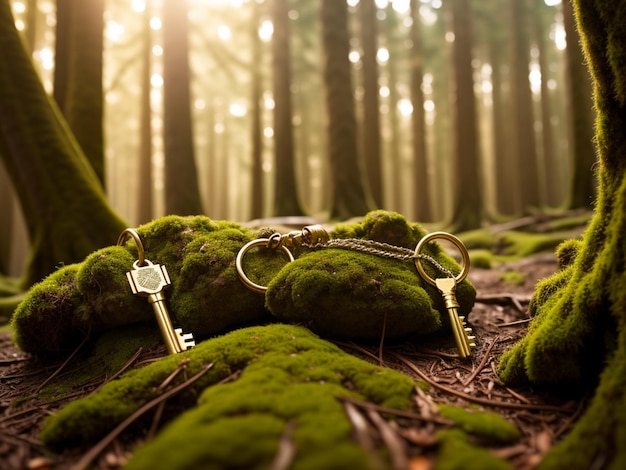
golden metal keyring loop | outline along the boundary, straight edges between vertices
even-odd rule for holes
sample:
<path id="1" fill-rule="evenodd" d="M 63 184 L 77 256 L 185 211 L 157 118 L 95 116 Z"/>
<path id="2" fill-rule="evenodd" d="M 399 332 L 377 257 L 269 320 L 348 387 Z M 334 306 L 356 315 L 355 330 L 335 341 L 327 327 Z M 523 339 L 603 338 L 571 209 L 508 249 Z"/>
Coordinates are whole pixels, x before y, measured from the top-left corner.
<path id="1" fill-rule="evenodd" d="M 415 251 L 415 265 L 420 275 L 425 281 L 434 286 L 436 286 L 435 280 L 426 273 L 419 257 L 424 246 L 430 241 L 439 238 L 447 240 L 454 244 L 462 255 L 463 263 L 463 270 L 455 277 L 455 281 L 458 283 L 465 279 L 470 269 L 470 259 L 469 254 L 465 246 L 461 240 L 452 234 L 445 232 L 432 232 L 421 239 L 417 245 Z"/>
<path id="2" fill-rule="evenodd" d="M 117 242 L 117 246 L 122 246 L 128 237 L 133 238 L 137 246 L 138 252 L 138 259 L 136 262 L 138 266 L 142 266 L 144 264 L 145 260 L 144 248 L 141 240 L 139 236 L 135 230 L 130 228 L 126 228 L 120 235 Z"/>
<path id="3" fill-rule="evenodd" d="M 267 287 L 253 282 L 246 275 L 243 268 L 243 259 L 246 253 L 253 248 L 259 246 L 269 247 L 272 239 L 266 238 L 261 238 L 249 242 L 241 248 L 236 257 L 236 270 L 242 282 L 251 290 L 258 293 L 263 294 L 267 291 Z M 293 262 L 294 258 L 290 250 L 284 245 L 280 245 L 279 248 L 289 257 L 289 262 Z"/>

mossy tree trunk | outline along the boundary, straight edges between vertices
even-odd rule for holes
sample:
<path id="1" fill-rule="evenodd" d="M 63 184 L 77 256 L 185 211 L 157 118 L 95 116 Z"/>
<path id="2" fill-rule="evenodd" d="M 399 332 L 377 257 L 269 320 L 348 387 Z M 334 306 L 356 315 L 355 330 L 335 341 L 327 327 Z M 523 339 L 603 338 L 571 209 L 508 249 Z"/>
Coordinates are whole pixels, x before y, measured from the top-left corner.
<path id="1" fill-rule="evenodd" d="M 542 464 L 543 468 L 587 469 L 592 468 L 626 468 L 626 448 L 623 443 L 626 432 L 626 168 L 626 15 L 626 0 L 575 0 L 574 5 L 585 54 L 594 79 L 594 96 L 597 113 L 596 138 L 599 156 L 599 194 L 595 215 L 583 239 L 569 242 L 560 249 L 560 254 L 570 262 L 563 270 L 538 285 L 531 304 L 531 312 L 535 316 L 528 335 L 502 358 L 500 366 L 502 379 L 511 384 L 530 383 L 562 387 L 571 392 L 573 385 L 596 387 L 593 399 L 571 433 L 547 455 Z"/>
<path id="2" fill-rule="evenodd" d="M 32 248 L 24 279 L 25 287 L 40 280 L 61 265 L 78 261 L 97 248 L 114 244 L 125 224 L 110 207 L 94 170 L 80 149 L 58 109 L 46 93 L 31 61 L 30 56 L 15 27 L 9 3 L 0 1 L 0 114 L 0 153 L 18 195 L 25 218 Z"/>
<path id="3" fill-rule="evenodd" d="M 330 214 L 332 219 L 346 219 L 352 217 L 365 215 L 371 209 L 372 199 L 367 190 L 357 147 L 357 131 L 351 74 L 349 59 L 349 40 L 347 18 L 347 6 L 344 2 L 333 0 L 323 0 L 321 9 L 324 79 L 326 91 L 326 106 L 328 118 L 328 152 L 333 184 L 333 194 Z"/>

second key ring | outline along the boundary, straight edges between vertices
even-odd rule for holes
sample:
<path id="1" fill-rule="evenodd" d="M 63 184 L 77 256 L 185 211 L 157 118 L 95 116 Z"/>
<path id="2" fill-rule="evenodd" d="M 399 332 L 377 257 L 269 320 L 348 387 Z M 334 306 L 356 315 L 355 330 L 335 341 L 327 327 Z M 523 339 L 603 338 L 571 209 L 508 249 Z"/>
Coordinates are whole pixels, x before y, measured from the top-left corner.
<path id="1" fill-rule="evenodd" d="M 425 281 L 434 286 L 436 285 L 435 280 L 426 273 L 422 265 L 420 258 L 421 252 L 426 244 L 427 243 L 435 239 L 444 239 L 449 241 L 454 244 L 461 254 L 463 263 L 462 271 L 454 278 L 457 283 L 461 282 L 468 274 L 470 267 L 470 259 L 468 251 L 462 241 L 457 237 L 447 232 L 432 232 L 421 239 L 417 245 L 415 251 L 415 265 L 420 275 Z"/>
<path id="2" fill-rule="evenodd" d="M 256 283 L 250 280 L 243 269 L 243 259 L 247 252 L 256 247 L 261 246 L 268 248 L 270 248 L 273 241 L 271 238 L 260 238 L 247 243 L 241 248 L 236 257 L 236 270 L 242 282 L 251 290 L 261 294 L 265 294 L 267 287 Z M 290 250 L 284 245 L 280 244 L 278 247 L 289 258 L 289 262 L 293 262 L 294 258 Z"/>

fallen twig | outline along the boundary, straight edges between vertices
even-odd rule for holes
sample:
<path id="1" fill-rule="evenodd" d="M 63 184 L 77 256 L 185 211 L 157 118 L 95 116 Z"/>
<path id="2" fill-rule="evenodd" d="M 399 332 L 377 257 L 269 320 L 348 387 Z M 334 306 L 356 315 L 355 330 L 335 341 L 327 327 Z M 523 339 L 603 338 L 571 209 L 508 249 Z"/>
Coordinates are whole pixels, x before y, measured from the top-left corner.
<path id="1" fill-rule="evenodd" d="M 514 409 L 566 412 L 571 411 L 572 407 L 568 404 L 563 406 L 546 405 L 542 404 L 516 403 L 493 400 L 479 397 L 475 397 L 447 386 L 440 384 L 429 377 L 416 365 L 398 353 L 391 353 L 410 368 L 421 378 L 432 386 L 451 394 L 455 395 L 468 401 L 487 406 Z"/>
<path id="2" fill-rule="evenodd" d="M 78 353 L 85 344 L 89 338 L 89 331 L 80 344 L 61 365 L 61 366 L 57 368 L 55 372 L 52 374 L 45 380 L 41 383 L 35 391 L 36 396 L 41 390 L 59 375 Z"/>
<path id="3" fill-rule="evenodd" d="M 496 336 L 488 348 L 483 357 L 481 361 L 474 371 L 468 378 L 466 381 L 462 382 L 463 386 L 465 387 L 469 385 L 480 372 L 486 364 L 490 354 L 492 350 L 496 344 L 499 340 L 499 336 Z"/>

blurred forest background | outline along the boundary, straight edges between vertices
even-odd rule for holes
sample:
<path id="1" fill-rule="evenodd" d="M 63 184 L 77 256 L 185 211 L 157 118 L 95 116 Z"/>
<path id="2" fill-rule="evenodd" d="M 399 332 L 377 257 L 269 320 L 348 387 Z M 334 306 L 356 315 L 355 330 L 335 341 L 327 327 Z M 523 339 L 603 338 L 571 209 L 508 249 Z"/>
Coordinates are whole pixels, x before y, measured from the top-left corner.
<path id="1" fill-rule="evenodd" d="M 46 90 L 55 100 L 102 183 L 112 207 L 132 227 L 166 214 L 204 214 L 212 218 L 242 221 L 278 216 L 308 215 L 324 220 L 346 219 L 376 208 L 395 210 L 416 221 L 440 223 L 459 231 L 532 213 L 592 208 L 595 188 L 591 87 L 569 3 L 556 0 L 326 0 L 315 1 L 257 0 L 11 0 L 16 28 L 23 34 Z M 28 240 L 11 182 L 0 161 L 0 245 L 3 274 L 20 275 L 28 248 Z"/>

